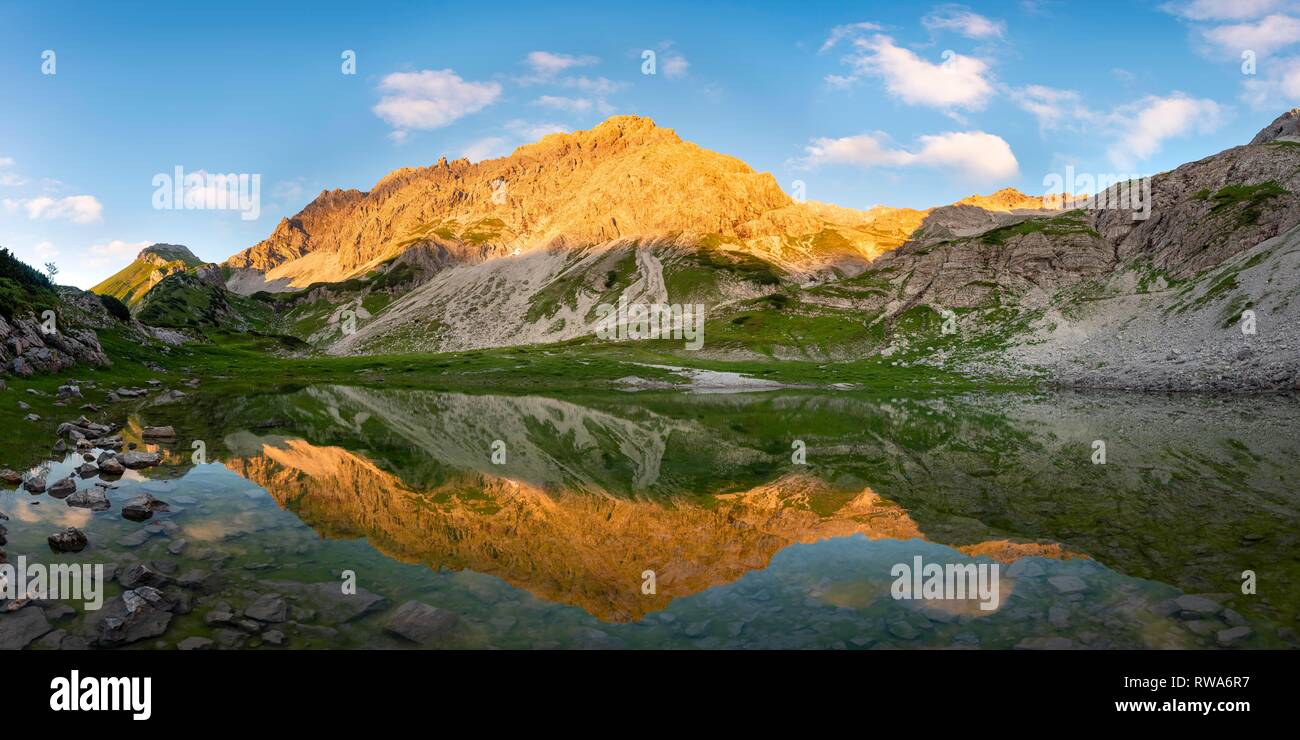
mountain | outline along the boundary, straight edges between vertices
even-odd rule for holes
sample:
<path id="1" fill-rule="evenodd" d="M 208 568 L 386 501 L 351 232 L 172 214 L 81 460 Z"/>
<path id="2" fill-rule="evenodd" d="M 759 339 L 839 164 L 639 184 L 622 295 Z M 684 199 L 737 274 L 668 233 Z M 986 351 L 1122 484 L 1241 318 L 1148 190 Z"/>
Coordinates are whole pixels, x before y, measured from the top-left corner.
<path id="1" fill-rule="evenodd" d="M 232 257 L 225 265 L 230 290 L 262 297 L 275 292 L 287 332 L 338 353 L 453 350 L 573 339 L 593 333 L 594 306 L 624 296 L 633 301 L 720 304 L 757 298 L 787 287 L 856 275 L 879 256 L 905 243 L 931 212 L 879 206 L 865 211 L 790 199 L 768 173 L 758 173 L 737 159 L 700 148 L 646 118 L 619 115 L 587 131 L 551 135 L 504 158 L 472 164 L 462 160 L 391 172 L 370 191 L 326 191 L 293 218 L 283 220 L 266 240 Z M 1041 201 L 1008 188 L 990 196 L 971 196 L 969 210 L 993 226 L 1043 210 Z M 346 309 L 361 319 L 356 337 L 338 330 Z M 383 283 L 379 293 L 363 284 Z"/>
<path id="2" fill-rule="evenodd" d="M 205 263 L 184 246 L 158 243 L 143 249 L 129 265 L 92 288 L 93 293 L 113 296 L 130 307 L 135 307 L 153 287 L 170 275 L 190 270 Z"/>
<path id="3" fill-rule="evenodd" d="M 841 288 L 871 286 L 871 292 L 858 290 L 847 305 L 889 328 L 919 323 L 931 328 L 890 332 L 880 351 L 903 360 L 939 364 L 968 372 L 1034 376 L 1076 386 L 1218 390 L 1276 390 L 1300 387 L 1300 229 L 1300 145 L 1293 139 L 1297 112 L 1292 110 L 1264 129 L 1252 142 L 1151 177 L 1151 217 L 1136 220 L 1132 209 L 1096 208 L 1096 199 L 1070 212 L 963 234 L 923 225 L 911 242 L 881 258 Z M 937 337 L 935 314 L 947 308 L 961 314 L 960 332 Z M 851 290 L 840 291 L 838 308 Z"/>
<path id="4" fill-rule="evenodd" d="M 436 250 L 454 264 L 475 264 L 491 258 L 642 240 L 688 245 L 710 240 L 734 244 L 787 270 L 811 271 L 841 262 L 860 265 L 901 243 L 908 219 L 919 221 L 920 213 L 888 208 L 865 212 L 814 203 L 798 203 L 784 193 L 770 174 L 756 172 L 740 160 L 682 141 L 676 133 L 642 117 L 618 115 L 587 131 L 551 135 L 518 149 L 508 157 L 478 162 L 440 160 L 431 167 L 398 169 L 385 177 L 370 191 L 325 191 L 293 218 L 284 219 L 266 240 L 230 258 L 225 265 L 233 271 L 228 286 L 237 292 L 280 291 L 360 276 L 416 245 Z"/>
<path id="5" fill-rule="evenodd" d="M 452 351 L 568 341 L 592 342 L 603 303 L 701 304 L 707 313 L 705 348 L 681 359 L 850 361 L 872 358 L 899 365 L 931 365 L 974 376 L 1030 378 L 1073 385 L 1141 388 L 1263 390 L 1295 387 L 1300 381 L 1300 264 L 1300 142 L 1294 110 L 1268 125 L 1250 142 L 1150 178 L 1150 217 L 1106 203 L 1121 186 L 1090 196 L 1065 196 L 1056 204 L 1009 188 L 926 210 L 883 207 L 860 210 L 789 198 L 770 177 L 731 157 L 699 148 L 643 117 L 617 116 L 589 130 L 548 136 L 505 157 L 473 164 L 462 160 L 391 172 L 370 191 L 326 191 L 262 242 L 230 258 L 219 270 L 144 253 L 120 283 L 164 288 L 145 319 L 163 326 L 219 326 L 289 335 L 335 355 Z M 157 279 L 153 259 L 176 265 L 179 275 Z M 654 351 L 682 355 L 681 343 L 650 342 Z"/>

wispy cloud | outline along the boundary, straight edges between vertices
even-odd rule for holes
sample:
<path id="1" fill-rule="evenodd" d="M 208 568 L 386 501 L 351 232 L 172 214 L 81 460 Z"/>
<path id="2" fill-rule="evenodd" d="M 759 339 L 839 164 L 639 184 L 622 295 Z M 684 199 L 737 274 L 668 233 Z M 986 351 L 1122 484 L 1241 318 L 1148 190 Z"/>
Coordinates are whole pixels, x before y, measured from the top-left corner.
<path id="1" fill-rule="evenodd" d="M 1267 55 L 1286 47 L 1300 42 L 1300 18 L 1275 13 L 1253 22 L 1245 22 L 1218 26 L 1204 30 L 1202 34 L 1207 41 L 1228 56 L 1235 58 L 1239 57 L 1243 51 L 1252 51 L 1258 55 Z"/>
<path id="2" fill-rule="evenodd" d="M 922 18 L 922 25 L 932 32 L 949 31 L 971 39 L 983 40 L 1000 39 L 1005 35 L 1005 21 L 994 20 L 974 12 L 961 5 L 947 5 L 941 6 Z"/>
<path id="3" fill-rule="evenodd" d="M 151 243 L 147 241 L 135 242 L 129 242 L 122 240 L 112 240 L 104 243 L 94 244 L 86 248 L 87 259 L 86 264 L 92 267 L 98 267 L 110 264 L 115 264 L 132 258 Z"/>
<path id="4" fill-rule="evenodd" d="M 1131 168 L 1159 152 L 1168 140 L 1196 133 L 1206 134 L 1215 131 L 1224 121 L 1227 112 L 1216 102 L 1206 98 L 1196 98 L 1177 91 L 1164 96 L 1149 95 L 1106 111 L 1094 110 L 1085 105 L 1080 94 L 1076 91 L 1033 85 L 1018 90 L 1015 97 L 1021 107 L 1035 116 L 1042 131 L 1065 131 L 1088 135 L 1096 140 L 1107 143 L 1107 154 L 1113 164 L 1123 168 Z"/>
<path id="5" fill-rule="evenodd" d="M 862 32 L 883 30 L 883 26 L 870 22 L 859 22 L 855 23 L 840 25 L 833 28 L 825 41 L 820 48 L 819 53 L 825 53 L 847 38 L 852 37 Z"/>
<path id="6" fill-rule="evenodd" d="M 102 220 L 103 205 L 92 195 L 75 195 L 62 198 L 42 197 L 26 199 L 5 199 L 3 203 L 7 211 L 24 213 L 29 220 L 65 220 L 78 224 L 96 223 Z"/>
<path id="7" fill-rule="evenodd" d="M 564 72 L 577 67 L 593 66 L 599 62 L 598 58 L 589 55 L 577 56 L 544 51 L 532 51 L 525 59 L 525 63 L 531 70 L 535 79 L 539 81 L 549 80 Z"/>
<path id="8" fill-rule="evenodd" d="M 461 156 L 473 162 L 506 156 L 510 154 L 512 148 L 508 140 L 503 137 L 484 137 L 470 143 L 462 149 Z"/>
<path id="9" fill-rule="evenodd" d="M 1161 6 L 1162 10 L 1186 19 L 1197 21 L 1228 20 L 1237 20 L 1253 18 L 1282 7 L 1289 0 L 1185 0 L 1178 2 L 1170 2 Z"/>

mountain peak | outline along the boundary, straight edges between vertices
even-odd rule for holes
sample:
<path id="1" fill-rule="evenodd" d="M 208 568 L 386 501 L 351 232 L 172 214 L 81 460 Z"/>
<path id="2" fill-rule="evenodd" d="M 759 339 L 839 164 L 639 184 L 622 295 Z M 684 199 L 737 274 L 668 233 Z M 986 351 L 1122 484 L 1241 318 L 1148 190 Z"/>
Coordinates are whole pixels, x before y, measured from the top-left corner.
<path id="1" fill-rule="evenodd" d="M 597 151 L 616 151 L 639 146 L 651 146 L 659 144 L 682 144 L 683 142 L 674 130 L 657 126 L 651 118 L 634 115 L 617 115 L 609 118 L 590 129 L 548 134 L 536 142 L 524 145 L 516 149 L 512 156 L 552 157 L 556 152 L 571 149 Z"/>
<path id="2" fill-rule="evenodd" d="M 997 191 L 987 196 L 975 194 L 962 199 L 953 205 L 971 205 L 990 211 L 1006 212 L 1018 210 L 1043 210 L 1043 197 L 1028 195 L 1015 188 L 1008 187 Z"/>
<path id="3" fill-rule="evenodd" d="M 1294 108 L 1281 115 L 1257 134 L 1251 141 L 1252 145 L 1266 143 L 1279 140 L 1286 141 L 1300 141 L 1300 108 Z"/>
<path id="4" fill-rule="evenodd" d="M 164 262 L 181 261 L 193 265 L 201 264 L 203 261 L 195 255 L 186 246 L 173 244 L 155 243 L 145 248 L 135 256 L 137 260 L 149 262 L 160 261 Z"/>

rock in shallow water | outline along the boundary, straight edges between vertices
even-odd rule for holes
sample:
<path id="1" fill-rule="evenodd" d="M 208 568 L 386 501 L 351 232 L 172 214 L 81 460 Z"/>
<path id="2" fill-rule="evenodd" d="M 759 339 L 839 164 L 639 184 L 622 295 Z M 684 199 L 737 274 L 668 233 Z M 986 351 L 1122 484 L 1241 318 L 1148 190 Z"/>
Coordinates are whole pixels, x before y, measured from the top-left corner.
<path id="1" fill-rule="evenodd" d="M 443 641 L 454 627 L 460 617 L 456 613 L 441 609 L 416 601 L 408 601 L 395 609 L 389 614 L 384 626 L 386 631 L 421 645 L 434 645 Z"/>
<path id="2" fill-rule="evenodd" d="M 110 508 L 110 502 L 105 489 L 95 487 L 76 492 L 66 498 L 65 502 L 69 507 L 80 508 L 87 508 L 93 511 L 102 511 Z"/>
<path id="3" fill-rule="evenodd" d="M 0 650 L 17 650 L 25 647 L 36 639 L 49 632 L 51 628 L 44 614 L 40 609 L 33 606 L 29 606 L 10 613 L 0 612 Z"/>
<path id="4" fill-rule="evenodd" d="M 116 459 L 122 466 L 132 469 L 140 469 L 159 465 L 161 462 L 161 455 L 157 453 L 134 451 L 130 451 L 117 456 Z"/>
<path id="5" fill-rule="evenodd" d="M 65 498 L 76 491 L 76 482 L 70 477 L 61 479 L 48 486 L 46 493 L 52 497 L 57 498 Z"/>
<path id="6" fill-rule="evenodd" d="M 49 546 L 53 552 L 81 552 L 88 544 L 88 539 L 82 531 L 74 527 L 69 527 L 62 531 L 51 535 L 47 539 Z"/>
<path id="7" fill-rule="evenodd" d="M 167 504 L 148 493 L 144 493 L 133 498 L 124 505 L 122 511 L 123 517 L 135 521 L 142 521 L 151 518 L 155 512 L 166 512 L 170 510 Z"/>

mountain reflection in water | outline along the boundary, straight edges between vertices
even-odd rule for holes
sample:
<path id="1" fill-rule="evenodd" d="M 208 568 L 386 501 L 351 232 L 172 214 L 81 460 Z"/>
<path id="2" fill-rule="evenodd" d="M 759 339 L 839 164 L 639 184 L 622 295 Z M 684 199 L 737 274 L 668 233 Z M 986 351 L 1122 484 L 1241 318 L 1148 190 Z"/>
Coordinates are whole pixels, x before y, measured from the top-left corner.
<path id="1" fill-rule="evenodd" d="M 198 397 L 185 409 L 150 409 L 138 423 L 174 423 L 185 432 L 167 466 L 147 475 L 178 476 L 164 491 L 190 493 L 196 504 L 175 517 L 188 538 L 216 548 L 226 542 L 263 543 L 279 562 L 265 580 L 323 580 L 355 561 L 359 582 L 394 602 L 413 597 L 462 615 L 452 646 L 947 647 L 1215 647 L 1215 634 L 1237 618 L 1253 626 L 1243 646 L 1286 646 L 1297 611 L 1296 552 L 1299 465 L 1293 429 L 1300 410 L 1291 400 L 1133 397 L 1066 394 L 928 399 L 794 393 L 699 396 L 680 394 L 597 394 L 559 398 L 321 386 L 227 398 Z M 899 602 L 890 597 L 891 568 L 918 555 L 930 562 L 999 562 L 1003 574 L 998 609 L 982 612 L 974 601 Z M 1189 615 L 1172 600 L 1187 593 L 1206 594 L 1227 609 L 1219 614 Z M 212 464 L 190 469 L 187 439 L 206 439 Z M 342 636 L 373 645 L 375 630 L 349 626 Z M 1258 573 L 1259 594 L 1240 594 L 1243 570 Z M 1091 464 L 1094 439 L 1107 441 L 1107 464 Z M 807 465 L 791 462 L 792 441 L 806 443 Z M 289 536 L 304 525 L 317 535 L 317 545 Z M 506 442 L 506 463 L 491 462 L 495 440 Z M 647 570 L 654 573 L 653 593 L 643 589 Z"/>

